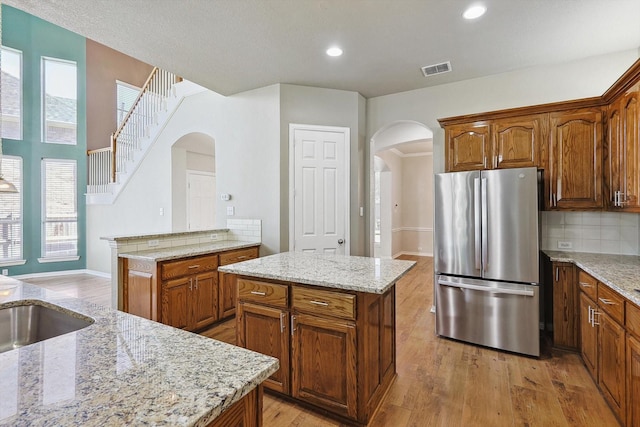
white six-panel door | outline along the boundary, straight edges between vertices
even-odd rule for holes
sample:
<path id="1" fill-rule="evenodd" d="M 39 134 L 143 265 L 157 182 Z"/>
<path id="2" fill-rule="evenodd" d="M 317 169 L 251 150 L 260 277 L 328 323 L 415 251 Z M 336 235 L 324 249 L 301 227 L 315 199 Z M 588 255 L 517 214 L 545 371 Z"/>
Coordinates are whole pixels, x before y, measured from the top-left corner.
<path id="1" fill-rule="evenodd" d="M 343 128 L 297 125 L 290 125 L 290 138 L 292 143 L 293 207 L 292 223 L 293 240 L 290 250 L 307 252 L 349 254 L 348 229 L 348 205 L 349 195 L 348 172 L 349 148 L 349 128 Z"/>

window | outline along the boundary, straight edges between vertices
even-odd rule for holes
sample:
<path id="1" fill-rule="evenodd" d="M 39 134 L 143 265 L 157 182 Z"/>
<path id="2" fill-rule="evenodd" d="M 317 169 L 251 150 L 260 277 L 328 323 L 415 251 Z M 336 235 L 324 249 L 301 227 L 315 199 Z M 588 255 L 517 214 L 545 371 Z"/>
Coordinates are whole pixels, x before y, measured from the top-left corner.
<path id="1" fill-rule="evenodd" d="M 77 166 L 75 160 L 50 159 L 42 159 L 43 195 L 42 199 L 43 225 L 43 241 L 42 254 L 44 258 L 70 258 L 77 259 L 77 249 L 78 243 L 77 222 L 78 218 L 77 209 Z"/>
<path id="2" fill-rule="evenodd" d="M 19 192 L 17 193 L 0 193 L 0 265 L 7 265 L 14 261 L 21 260 L 22 254 L 22 158 L 18 157 L 3 155 L 1 161 L 1 173 L 4 179 L 15 185 Z"/>
<path id="3" fill-rule="evenodd" d="M 141 89 L 126 83 L 120 81 L 116 81 L 117 109 L 117 126 L 119 127 L 122 122 L 140 93 Z"/>
<path id="4" fill-rule="evenodd" d="M 1 103 L 2 138 L 22 140 L 22 52 L 4 47 L 0 47 L 1 63 L 1 88 L 2 86 L 0 105 Z"/>
<path id="5" fill-rule="evenodd" d="M 43 58 L 42 63 L 43 85 L 43 136 L 45 143 L 76 144 L 77 138 L 77 67 L 75 62 L 64 61 L 50 58 Z"/>

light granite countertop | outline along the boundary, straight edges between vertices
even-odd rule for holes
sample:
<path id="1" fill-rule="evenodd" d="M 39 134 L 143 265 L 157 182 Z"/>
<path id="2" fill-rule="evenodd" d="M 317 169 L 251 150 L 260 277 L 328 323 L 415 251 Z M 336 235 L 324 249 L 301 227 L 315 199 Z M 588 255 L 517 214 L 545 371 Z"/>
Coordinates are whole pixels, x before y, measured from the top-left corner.
<path id="1" fill-rule="evenodd" d="M 636 304 L 640 305 L 640 292 L 635 290 L 640 288 L 640 256 L 572 252 L 554 251 L 547 251 L 543 251 L 550 257 L 551 261 L 560 262 L 571 262 L 601 282 L 605 284 L 625 297 Z"/>
<path id="2" fill-rule="evenodd" d="M 207 254 L 251 247 L 260 246 L 260 242 L 255 242 L 231 240 L 222 240 L 209 243 L 164 248 L 129 252 L 119 253 L 118 256 L 125 258 L 156 262 L 182 258 Z"/>
<path id="3" fill-rule="evenodd" d="M 176 232 L 158 233 L 154 234 L 134 235 L 106 236 L 99 239 L 103 240 L 112 241 L 123 241 L 141 239 L 156 239 L 166 237 L 175 237 L 186 236 L 204 232 L 209 233 L 223 232 L 227 232 L 230 230 L 227 228 L 223 228 L 221 229 L 215 229 L 192 231 Z"/>
<path id="4" fill-rule="evenodd" d="M 167 426 L 204 426 L 278 370 L 279 364 L 277 359 L 64 295 L 0 275 L 0 309 L 18 305 L 25 300 L 48 306 L 54 305 L 94 319 L 94 323 L 86 328 L 0 354 L 0 425 L 21 426 L 120 426 L 126 425 Z"/>
<path id="5" fill-rule="evenodd" d="M 416 263 L 412 261 L 325 254 L 309 254 L 298 252 L 286 252 L 220 267 L 219 271 L 241 275 L 299 283 L 367 293 L 384 294 L 399 279 L 407 273 Z"/>

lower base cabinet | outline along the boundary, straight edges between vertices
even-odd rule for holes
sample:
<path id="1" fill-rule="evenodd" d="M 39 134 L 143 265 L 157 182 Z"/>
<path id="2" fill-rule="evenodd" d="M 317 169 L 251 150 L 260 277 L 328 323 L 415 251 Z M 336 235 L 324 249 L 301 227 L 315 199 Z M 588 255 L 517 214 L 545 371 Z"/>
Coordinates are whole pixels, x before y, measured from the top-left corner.
<path id="1" fill-rule="evenodd" d="M 326 411 L 353 424 L 366 425 L 379 405 L 396 374 L 395 343 L 395 285 L 383 295 L 346 291 L 236 276 L 238 293 L 238 310 L 236 318 L 238 345 L 280 359 L 280 369 L 264 383 L 265 388 Z"/>
<path id="2" fill-rule="evenodd" d="M 586 294 L 581 292 L 580 297 L 580 322 L 581 344 L 581 354 L 584 362 L 594 381 L 598 382 L 598 328 L 591 324 L 591 320 L 594 312 L 597 306 Z"/>
<path id="3" fill-rule="evenodd" d="M 626 363 L 627 363 L 627 423 L 627 427 L 640 427 L 640 341 L 631 335 L 627 335 Z"/>
<path id="4" fill-rule="evenodd" d="M 263 413 L 263 386 L 260 385 L 226 410 L 217 418 L 205 427 L 261 427 L 263 424 L 262 411 Z"/>
<path id="5" fill-rule="evenodd" d="M 603 311 L 600 316 L 599 335 L 600 342 L 599 349 L 600 360 L 599 379 L 599 384 L 605 398 L 624 426 L 626 416 L 625 375 L 625 329 Z"/>

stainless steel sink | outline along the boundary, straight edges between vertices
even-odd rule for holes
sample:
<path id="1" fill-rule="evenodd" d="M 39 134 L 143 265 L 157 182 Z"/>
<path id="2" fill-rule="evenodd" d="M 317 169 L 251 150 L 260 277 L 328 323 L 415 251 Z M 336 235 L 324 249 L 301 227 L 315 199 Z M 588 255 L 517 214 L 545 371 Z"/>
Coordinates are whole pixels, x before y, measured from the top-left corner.
<path id="1" fill-rule="evenodd" d="M 60 307 L 52 308 L 32 302 L 27 302 L 23 305 L 0 309 L 0 353 L 8 351 L 24 346 L 82 329 L 94 323 L 93 319 L 77 314 L 81 317 L 75 317 Z"/>

